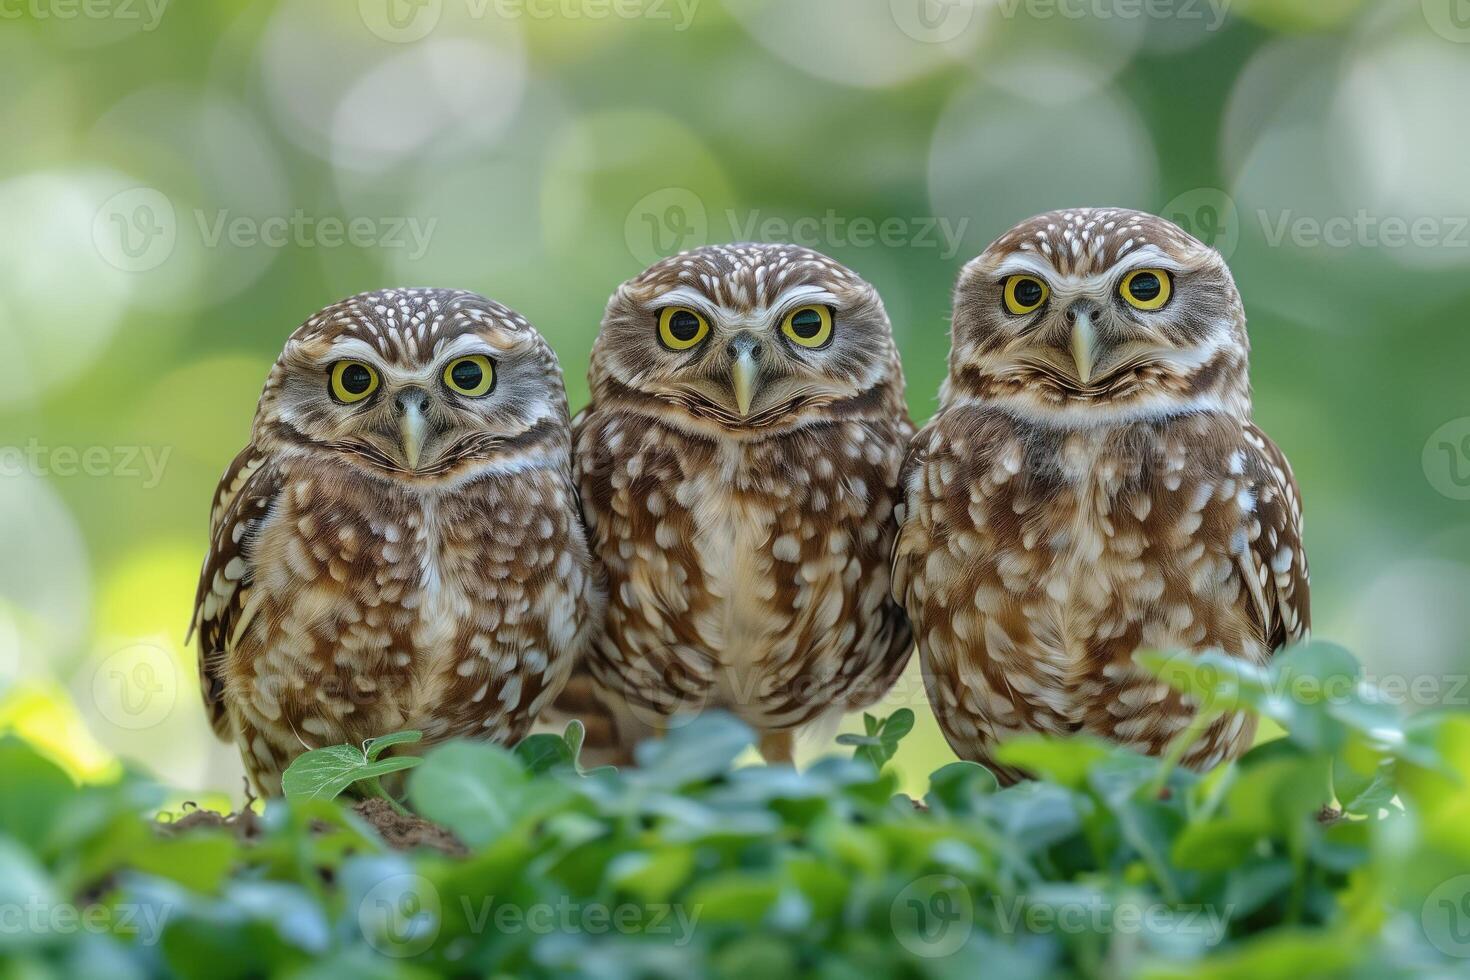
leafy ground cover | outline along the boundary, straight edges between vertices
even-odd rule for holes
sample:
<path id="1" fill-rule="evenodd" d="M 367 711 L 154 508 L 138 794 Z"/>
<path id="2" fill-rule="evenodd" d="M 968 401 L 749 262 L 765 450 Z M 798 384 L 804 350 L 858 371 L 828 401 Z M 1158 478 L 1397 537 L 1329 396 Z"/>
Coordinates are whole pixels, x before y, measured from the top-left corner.
<path id="1" fill-rule="evenodd" d="M 5 976 L 356 977 L 480 976 L 713 977 L 1359 977 L 1461 975 L 1470 960 L 1470 715 L 1433 714 L 1404 719 L 1361 679 L 1356 662 L 1341 649 L 1320 644 L 1292 650 L 1261 671 L 1210 655 L 1143 658 L 1153 670 L 1200 701 L 1202 718 L 1244 709 L 1275 721 L 1287 734 L 1204 776 L 1178 767 L 1185 743 L 1160 760 L 1083 739 L 1026 738 L 1006 745 L 1001 758 L 1038 778 L 1003 789 L 984 767 L 957 761 L 934 772 L 922 800 L 898 794 L 889 758 L 914 719 L 906 712 L 867 721 L 865 733 L 807 769 L 734 765 L 753 737 L 736 719 L 714 713 L 689 722 L 675 738 L 643 746 L 635 769 L 581 768 L 579 725 L 508 748 L 460 741 L 411 755 L 417 733 L 394 733 L 363 746 L 330 747 L 301 758 L 287 782 L 290 797 L 233 815 L 157 812 L 165 791 L 139 775 L 82 787 L 20 739 L 0 739 L 0 953 Z"/>

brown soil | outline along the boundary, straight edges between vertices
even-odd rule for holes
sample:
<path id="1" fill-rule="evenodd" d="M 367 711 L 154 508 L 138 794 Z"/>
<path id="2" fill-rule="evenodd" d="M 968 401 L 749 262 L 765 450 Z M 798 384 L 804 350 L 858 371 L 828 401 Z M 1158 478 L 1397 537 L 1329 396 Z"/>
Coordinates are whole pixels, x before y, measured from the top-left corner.
<path id="1" fill-rule="evenodd" d="M 368 798 L 355 803 L 354 810 L 359 817 L 371 826 L 390 847 L 399 850 L 409 850 L 419 847 L 430 848 L 452 856 L 466 856 L 469 850 L 446 828 L 414 815 L 398 813 L 384 798 Z M 199 830 L 227 830 L 243 842 L 254 842 L 261 834 L 260 817 L 251 806 L 256 800 L 247 787 L 246 804 L 239 812 L 227 814 L 200 808 L 193 802 L 183 803 L 183 814 L 175 819 L 157 821 L 158 831 L 167 836 L 175 836 Z"/>
<path id="2" fill-rule="evenodd" d="M 418 847 L 427 847 L 454 856 L 465 856 L 469 851 L 450 831 L 439 825 L 412 814 L 399 814 L 385 799 L 369 798 L 358 802 L 354 809 L 359 816 L 371 825 L 391 847 L 401 850 L 408 850 Z"/>

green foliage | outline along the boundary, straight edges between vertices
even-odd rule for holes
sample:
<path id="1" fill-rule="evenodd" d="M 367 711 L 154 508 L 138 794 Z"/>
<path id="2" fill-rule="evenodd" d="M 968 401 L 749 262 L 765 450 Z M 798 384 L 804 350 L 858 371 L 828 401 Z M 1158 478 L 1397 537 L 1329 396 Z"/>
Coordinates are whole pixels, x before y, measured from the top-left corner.
<path id="1" fill-rule="evenodd" d="M 1242 709 L 1282 722 L 1287 734 L 1204 776 L 1180 767 L 1181 745 L 1158 760 L 1095 741 L 1034 736 L 1007 743 L 999 758 L 1039 778 L 1004 788 L 984 766 L 958 761 L 935 771 L 922 802 L 895 793 L 897 779 L 886 767 L 913 714 L 867 719 L 853 758 L 827 757 L 804 769 L 733 765 L 753 734 L 732 717 L 708 713 L 639 752 L 638 768 L 581 770 L 581 725 L 509 748 L 457 741 L 399 758 L 385 749 L 418 741 L 417 732 L 310 753 L 290 771 L 288 798 L 270 801 L 248 835 L 236 825 L 163 833 L 145 815 L 159 803 L 159 790 L 134 775 L 108 786 L 78 787 L 21 741 L 0 740 L 0 779 L 19 790 L 0 799 L 0 910 L 0 950 L 15 975 L 331 976 L 793 976 L 1370 977 L 1450 973 L 1470 952 L 1470 716 L 1445 714 L 1403 720 L 1382 706 L 1343 650 L 1323 645 L 1292 650 L 1262 669 L 1209 655 L 1139 658 L 1214 715 Z M 390 849 L 359 813 L 332 798 L 351 786 L 370 787 L 390 761 L 408 769 L 406 797 L 416 814 L 456 834 L 468 854 Z"/>
<path id="2" fill-rule="evenodd" d="M 282 775 L 282 791 L 291 800 L 314 799 L 333 800 L 356 783 L 364 783 L 366 791 L 374 795 L 383 795 L 378 780 L 383 776 L 417 766 L 423 760 L 415 756 L 394 756 L 383 758 L 382 754 L 392 746 L 416 743 L 422 740 L 422 731 L 403 731 L 365 741 L 360 748 L 350 745 L 329 746 L 309 751 L 296 758 Z"/>

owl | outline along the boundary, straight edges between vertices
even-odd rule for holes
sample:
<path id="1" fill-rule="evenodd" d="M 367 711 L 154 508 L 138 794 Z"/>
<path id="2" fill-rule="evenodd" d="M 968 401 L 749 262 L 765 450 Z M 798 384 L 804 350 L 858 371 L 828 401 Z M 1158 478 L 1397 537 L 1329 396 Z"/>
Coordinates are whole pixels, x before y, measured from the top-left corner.
<path id="1" fill-rule="evenodd" d="M 894 587 L 913 624 L 930 701 L 950 744 L 961 757 L 991 765 L 1008 782 L 1024 774 L 992 763 L 995 744 L 1019 732 L 1088 733 L 1156 755 L 1193 717 L 1193 706 L 1131 661 L 1139 648 L 1188 653 L 1215 648 L 1257 664 L 1309 631 L 1309 585 L 1298 491 L 1285 456 L 1252 421 L 1245 315 L 1233 278 L 1220 255 L 1166 220 L 1126 209 L 1080 209 L 1042 214 L 1009 231 L 963 268 L 955 290 L 950 361 L 937 415 L 917 434 L 903 473 L 902 525 L 894 553 Z M 1212 722 L 1184 758 L 1199 770 L 1236 756 L 1252 742 L 1254 721 L 1229 712 Z"/>
<path id="2" fill-rule="evenodd" d="M 889 321 L 877 291 L 852 271 L 816 251 L 782 243 L 701 247 L 663 260 L 620 287 L 610 299 L 593 351 L 589 376 L 592 401 L 574 422 L 576 470 L 592 546 L 607 568 L 609 601 L 605 627 L 571 691 L 584 708 L 592 691 L 609 707 L 610 727 L 623 751 L 641 738 L 667 733 L 672 720 L 714 707 L 732 712 L 756 729 L 765 758 L 790 762 L 796 729 L 876 701 L 894 683 L 910 653 L 910 634 L 902 610 L 890 597 L 889 568 L 899 470 L 912 432 L 903 397 L 903 376 Z"/>
<path id="3" fill-rule="evenodd" d="M 471 292 L 431 289 L 394 289 L 356 295 L 314 315 L 292 334 L 266 380 L 247 447 L 232 461 L 216 492 L 191 633 L 197 633 L 203 699 L 216 734 L 240 748 L 247 771 L 261 793 L 279 794 L 282 770 L 302 751 L 411 729 L 423 730 L 426 744 L 454 736 L 515 742 L 563 686 L 588 644 L 602 613 L 601 574 L 586 542 L 571 472 L 569 419 L 557 358 L 523 316 Z"/>

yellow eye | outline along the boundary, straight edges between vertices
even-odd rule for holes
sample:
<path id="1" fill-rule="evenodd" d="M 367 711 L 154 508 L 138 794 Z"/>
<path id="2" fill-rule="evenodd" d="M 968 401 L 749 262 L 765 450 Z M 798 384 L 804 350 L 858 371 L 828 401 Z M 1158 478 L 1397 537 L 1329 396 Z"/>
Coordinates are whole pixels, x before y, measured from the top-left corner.
<path id="1" fill-rule="evenodd" d="M 377 389 L 379 382 L 378 374 L 371 366 L 359 361 L 344 360 L 334 363 L 330 370 L 330 387 L 333 398 L 345 404 L 351 404 L 365 399 Z"/>
<path id="2" fill-rule="evenodd" d="M 1120 294 L 1130 305 L 1140 310 L 1149 311 L 1160 309 L 1168 302 L 1171 294 L 1171 277 L 1166 271 L 1158 269 L 1140 269 L 1129 273 L 1123 280 L 1120 286 Z"/>
<path id="3" fill-rule="evenodd" d="M 467 397 L 479 397 L 488 393 L 494 385 L 494 370 L 492 361 L 486 355 L 472 355 L 456 359 L 448 364 L 443 373 L 443 382 L 453 391 Z"/>
<path id="4" fill-rule="evenodd" d="M 823 346 L 830 340 L 833 330 L 833 317 L 832 310 L 825 306 L 813 306 L 800 307 L 788 314 L 783 321 L 781 329 L 786 336 L 798 345 L 808 348 L 818 348 Z"/>
<path id="5" fill-rule="evenodd" d="M 1004 300 L 1007 310 L 1014 315 L 1023 315 L 1034 311 L 1044 303 L 1049 294 L 1049 287 L 1041 280 L 1033 276 L 1025 275 L 1014 275 L 1007 279 L 1004 289 Z"/>
<path id="6" fill-rule="evenodd" d="M 660 311 L 658 317 L 659 336 L 662 343 L 671 350 L 678 351 L 689 350 L 705 338 L 709 331 L 709 325 L 703 316 L 696 311 L 685 307 L 667 307 Z"/>

